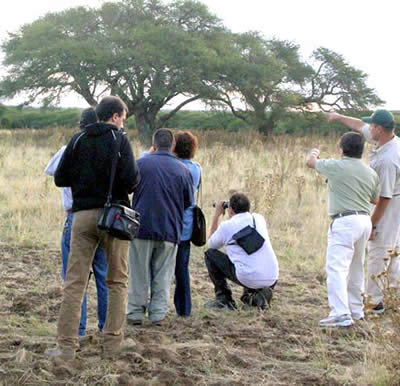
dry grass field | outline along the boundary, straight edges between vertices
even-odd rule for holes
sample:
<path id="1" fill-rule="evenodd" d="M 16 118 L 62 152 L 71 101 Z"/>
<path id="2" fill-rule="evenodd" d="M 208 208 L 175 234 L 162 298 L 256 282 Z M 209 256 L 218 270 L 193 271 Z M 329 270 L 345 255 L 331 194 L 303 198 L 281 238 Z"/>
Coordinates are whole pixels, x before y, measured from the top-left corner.
<path id="1" fill-rule="evenodd" d="M 195 160 L 203 166 L 203 208 L 208 219 L 212 218 L 212 201 L 227 198 L 230 188 L 244 191 L 252 200 L 253 210 L 266 215 L 272 244 L 280 262 L 281 273 L 271 309 L 264 312 L 242 309 L 235 312 L 209 312 L 203 304 L 212 297 L 213 292 L 203 260 L 203 248 L 192 247 L 191 270 L 194 309 L 192 318 L 177 318 L 172 307 L 166 324 L 161 327 L 146 325 L 136 328 L 127 325 L 125 334 L 136 342 L 135 351 L 125 353 L 116 361 L 101 360 L 100 354 L 100 339 L 96 332 L 95 297 L 94 281 L 89 287 L 88 335 L 76 360 L 70 363 L 50 362 L 43 354 L 45 349 L 55 342 L 56 322 L 62 294 L 59 242 L 64 218 L 59 191 L 43 171 L 48 160 L 72 135 L 71 131 L 59 130 L 17 131 L 0 131 L 0 385 L 300 385 L 400 385 L 399 334 L 400 319 L 395 309 L 378 318 L 368 315 L 366 320 L 349 328 L 326 330 L 318 328 L 318 320 L 328 314 L 325 284 L 324 259 L 328 221 L 326 210 L 326 185 L 324 179 L 305 167 L 304 158 L 308 149 L 317 145 L 324 157 L 337 155 L 337 137 L 280 137 L 264 140 L 254 133 L 238 134 L 207 132 L 200 135 L 200 148 Z M 136 156 L 142 151 L 132 135 L 131 140 Z M 240 291 L 234 286 L 234 294 L 237 299 Z"/>

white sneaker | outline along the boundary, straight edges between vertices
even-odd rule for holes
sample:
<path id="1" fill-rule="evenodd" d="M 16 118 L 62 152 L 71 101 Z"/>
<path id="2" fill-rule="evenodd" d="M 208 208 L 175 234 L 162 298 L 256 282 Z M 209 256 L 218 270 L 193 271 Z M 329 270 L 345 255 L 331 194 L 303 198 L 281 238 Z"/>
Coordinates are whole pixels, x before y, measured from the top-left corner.
<path id="1" fill-rule="evenodd" d="M 319 326 L 322 327 L 346 327 L 350 326 L 354 323 L 352 318 L 351 317 L 351 316 L 346 314 L 346 315 L 328 317 L 319 321 Z"/>
<path id="2" fill-rule="evenodd" d="M 358 314 L 351 314 L 351 316 L 354 322 L 355 321 L 361 321 L 365 320 L 365 316 L 363 313 L 362 315 Z"/>

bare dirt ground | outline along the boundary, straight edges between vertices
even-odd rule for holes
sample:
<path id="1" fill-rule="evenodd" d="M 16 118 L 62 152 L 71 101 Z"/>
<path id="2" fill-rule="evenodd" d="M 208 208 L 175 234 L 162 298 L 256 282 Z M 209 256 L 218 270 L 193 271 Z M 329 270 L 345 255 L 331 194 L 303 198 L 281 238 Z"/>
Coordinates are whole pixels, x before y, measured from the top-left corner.
<path id="1" fill-rule="evenodd" d="M 101 359 L 101 338 L 96 331 L 95 295 L 94 282 L 89 288 L 88 334 L 76 359 L 69 363 L 49 361 L 44 355 L 44 350 L 55 343 L 56 322 L 62 294 L 62 285 L 59 279 L 60 261 L 59 250 L 2 247 L 0 253 L 0 385 L 63 385 L 67 384 L 110 385 L 320 385 L 396 384 L 393 379 L 382 383 L 371 376 L 372 372 L 385 371 L 383 364 L 376 363 L 374 368 L 369 368 L 370 358 L 380 348 L 374 340 L 371 319 L 346 329 L 320 330 L 316 322 L 327 313 L 324 278 L 312 273 L 299 270 L 294 274 L 283 267 L 271 309 L 263 312 L 241 309 L 237 311 L 211 312 L 204 309 L 204 303 L 212 297 L 212 290 L 202 258 L 201 249 L 194 249 L 192 256 L 191 267 L 194 310 L 192 317 L 183 319 L 175 316 L 172 308 L 165 326 L 157 327 L 147 324 L 137 328 L 126 326 L 126 336 L 137 342 L 134 351 L 124 353 L 114 361 Z M 235 298 L 239 298 L 239 288 L 234 287 Z"/>

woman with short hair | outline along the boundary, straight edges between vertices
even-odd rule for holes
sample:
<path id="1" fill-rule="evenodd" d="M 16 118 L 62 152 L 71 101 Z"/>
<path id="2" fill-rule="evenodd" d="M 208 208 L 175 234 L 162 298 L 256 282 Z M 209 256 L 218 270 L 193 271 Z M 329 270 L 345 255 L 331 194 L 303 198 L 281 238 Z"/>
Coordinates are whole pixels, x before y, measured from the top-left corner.
<path id="1" fill-rule="evenodd" d="M 190 246 L 190 241 L 193 229 L 193 208 L 195 204 L 195 198 L 193 198 L 193 202 L 191 206 L 185 210 L 183 220 L 183 227 L 180 241 L 177 252 L 175 273 L 176 283 L 174 298 L 174 302 L 177 314 L 180 316 L 187 317 L 191 315 L 191 300 L 190 279 L 189 268 Z M 193 186 L 194 196 L 200 184 L 202 171 L 200 165 L 192 160 L 198 148 L 198 138 L 189 131 L 180 131 L 175 133 L 175 147 L 174 152 L 190 171 L 193 179 Z"/>

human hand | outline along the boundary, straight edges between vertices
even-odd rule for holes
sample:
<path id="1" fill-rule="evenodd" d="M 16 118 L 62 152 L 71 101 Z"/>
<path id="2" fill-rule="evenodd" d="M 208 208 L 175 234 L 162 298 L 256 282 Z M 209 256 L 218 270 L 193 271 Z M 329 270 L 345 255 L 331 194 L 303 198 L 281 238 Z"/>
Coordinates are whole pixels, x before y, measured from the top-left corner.
<path id="1" fill-rule="evenodd" d="M 225 214 L 225 210 L 223 206 L 223 205 L 225 201 L 222 200 L 217 202 L 216 201 L 215 208 L 214 216 L 219 217 Z"/>
<path id="2" fill-rule="evenodd" d="M 153 144 L 148 151 L 148 153 L 152 153 L 155 152 L 155 148 Z"/>
<path id="3" fill-rule="evenodd" d="M 309 153 L 309 157 L 316 157 L 314 158 L 319 159 L 320 155 L 320 150 L 318 148 L 315 148 L 311 149 Z"/>
<path id="4" fill-rule="evenodd" d="M 376 237 L 377 233 L 376 228 L 373 228 L 371 231 L 371 233 L 369 239 L 370 240 L 374 240 Z"/>
<path id="5" fill-rule="evenodd" d="M 326 113 L 325 114 L 326 118 L 327 116 L 328 122 L 334 122 L 339 120 L 341 116 L 339 113 L 333 112 L 328 112 Z"/>

